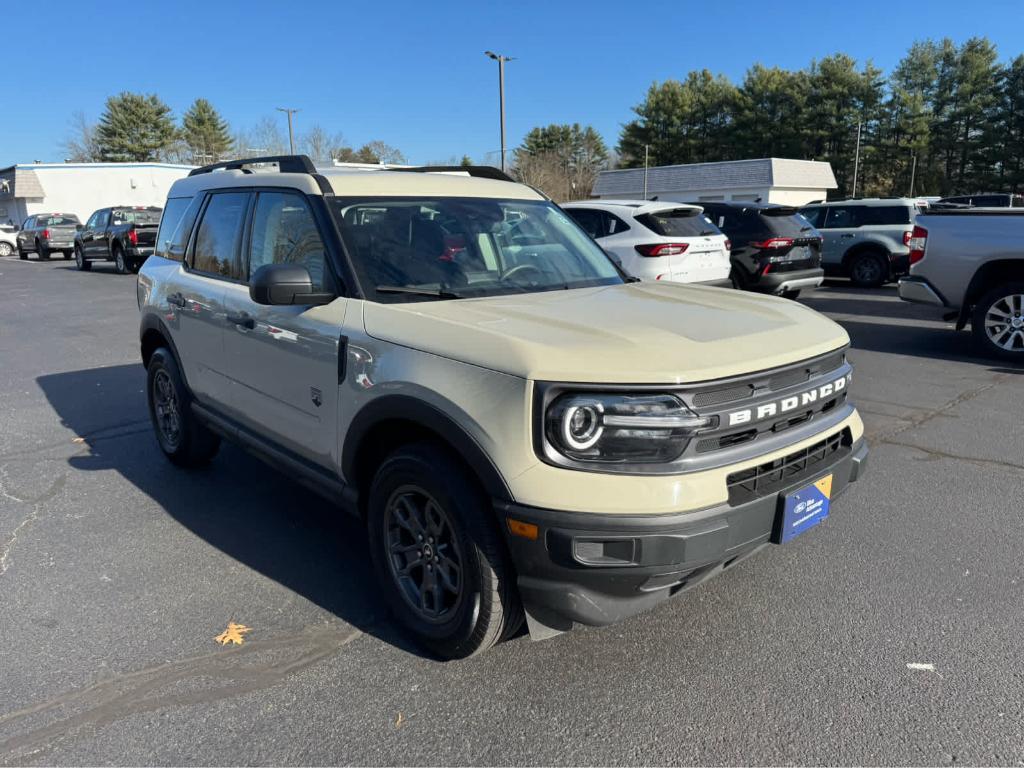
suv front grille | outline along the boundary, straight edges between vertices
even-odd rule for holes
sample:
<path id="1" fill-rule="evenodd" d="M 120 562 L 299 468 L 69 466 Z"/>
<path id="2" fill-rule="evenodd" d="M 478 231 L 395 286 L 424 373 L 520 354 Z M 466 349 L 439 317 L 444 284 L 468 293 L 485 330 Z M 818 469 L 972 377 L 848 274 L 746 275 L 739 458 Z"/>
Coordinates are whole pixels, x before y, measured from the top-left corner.
<path id="1" fill-rule="evenodd" d="M 769 391 L 775 391 L 806 382 L 813 378 L 837 369 L 843 365 L 845 358 L 844 352 L 838 352 L 813 363 L 777 373 L 762 382 Z M 719 389 L 710 389 L 696 393 L 693 397 L 692 404 L 699 409 L 736 401 L 750 397 L 754 394 L 756 377 L 752 377 L 751 383 L 735 384 Z"/>
<path id="2" fill-rule="evenodd" d="M 728 475 L 727 483 L 730 506 L 736 506 L 774 493 L 808 478 L 851 451 L 852 435 L 848 428 L 827 438 L 777 460 L 768 462 Z"/>

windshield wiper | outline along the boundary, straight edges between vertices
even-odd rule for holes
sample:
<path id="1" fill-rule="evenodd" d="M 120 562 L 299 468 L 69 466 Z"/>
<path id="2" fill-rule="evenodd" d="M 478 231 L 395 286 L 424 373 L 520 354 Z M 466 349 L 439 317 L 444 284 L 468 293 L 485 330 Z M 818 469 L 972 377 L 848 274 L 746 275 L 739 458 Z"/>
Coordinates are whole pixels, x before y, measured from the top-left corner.
<path id="1" fill-rule="evenodd" d="M 378 293 L 391 294 L 405 294 L 445 299 L 457 299 L 462 298 L 462 295 L 442 288 L 437 289 L 421 288 L 407 286 L 385 285 L 375 287 L 375 289 Z"/>

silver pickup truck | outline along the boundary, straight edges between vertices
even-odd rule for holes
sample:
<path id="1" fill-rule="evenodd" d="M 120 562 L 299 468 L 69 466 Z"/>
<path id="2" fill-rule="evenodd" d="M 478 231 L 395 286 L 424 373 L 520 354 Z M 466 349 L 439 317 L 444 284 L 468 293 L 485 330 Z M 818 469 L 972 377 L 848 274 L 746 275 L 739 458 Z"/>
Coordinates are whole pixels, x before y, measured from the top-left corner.
<path id="1" fill-rule="evenodd" d="M 910 275 L 899 280 L 899 295 L 903 300 L 939 307 L 945 320 L 956 320 L 956 328 L 961 331 L 969 322 L 977 345 L 988 354 L 1024 363 L 1024 208 L 976 209 L 938 210 L 919 215 L 910 240 Z"/>

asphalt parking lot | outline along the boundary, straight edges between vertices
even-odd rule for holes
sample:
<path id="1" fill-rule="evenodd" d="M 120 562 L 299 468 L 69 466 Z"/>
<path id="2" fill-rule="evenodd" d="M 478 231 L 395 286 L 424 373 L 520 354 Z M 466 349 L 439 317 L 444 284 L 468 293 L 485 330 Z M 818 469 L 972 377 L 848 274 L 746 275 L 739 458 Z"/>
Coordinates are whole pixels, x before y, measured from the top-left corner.
<path id="1" fill-rule="evenodd" d="M 898 300 L 892 287 L 861 293 L 838 281 L 803 299 L 850 330 L 856 369 L 852 393 L 866 420 L 872 451 L 868 475 L 841 498 L 826 525 L 784 547 L 775 547 L 648 614 L 611 628 L 582 630 L 537 644 L 522 636 L 470 661 L 444 664 L 421 656 L 395 632 L 376 600 L 361 530 L 325 502 L 230 446 L 205 471 L 184 474 L 161 458 L 147 421 L 133 279 L 101 265 L 84 274 L 65 261 L 38 262 L 4 258 L 0 271 L 0 764 L 558 764 L 1021 763 L 1024 759 L 1024 631 L 1022 370 L 973 356 L 969 336 Z M 252 628 L 244 645 L 223 647 L 213 641 L 231 620 Z"/>

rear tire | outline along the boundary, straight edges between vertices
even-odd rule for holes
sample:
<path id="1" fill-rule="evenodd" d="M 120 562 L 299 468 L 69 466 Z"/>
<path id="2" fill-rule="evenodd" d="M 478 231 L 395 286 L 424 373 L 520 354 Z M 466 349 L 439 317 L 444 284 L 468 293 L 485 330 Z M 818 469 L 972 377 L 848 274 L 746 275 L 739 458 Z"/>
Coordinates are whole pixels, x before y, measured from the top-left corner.
<path id="1" fill-rule="evenodd" d="M 972 333 L 976 343 L 987 355 L 1018 362 L 1024 362 L 1024 283 L 1017 282 L 1003 285 L 993 289 L 982 296 L 975 306 L 972 316 Z"/>
<path id="2" fill-rule="evenodd" d="M 39 260 L 49 260 L 50 256 L 48 247 L 44 246 L 39 242 L 37 240 L 35 249 Z"/>
<path id="3" fill-rule="evenodd" d="M 13 249 L 9 242 L 0 242 L 0 257 L 5 257 L 9 256 L 13 253 Z"/>
<path id="4" fill-rule="evenodd" d="M 125 257 L 124 250 L 120 247 L 115 247 L 114 252 L 114 256 L 115 268 L 118 274 L 126 274 L 130 271 Z"/>
<path id="5" fill-rule="evenodd" d="M 443 446 L 428 441 L 401 447 L 382 463 L 371 485 L 368 502 L 368 535 L 375 571 L 386 600 L 396 617 L 417 641 L 441 657 L 448 659 L 462 658 L 481 653 L 517 630 L 524 619 L 513 571 L 495 523 L 491 502 L 465 466 Z"/>
<path id="6" fill-rule="evenodd" d="M 780 295 L 784 298 L 792 300 L 796 300 L 799 296 L 801 292 L 798 288 L 794 290 L 789 290 L 783 291 Z"/>
<path id="7" fill-rule="evenodd" d="M 851 259 L 848 266 L 850 278 L 854 285 L 861 288 L 877 288 L 884 284 L 889 276 L 889 264 L 887 258 L 882 254 L 876 251 L 867 251 L 858 254 Z"/>
<path id="8" fill-rule="evenodd" d="M 197 467 L 207 464 L 219 450 L 220 438 L 197 420 L 191 409 L 191 396 L 180 373 L 176 360 L 167 348 L 163 347 L 154 351 L 147 368 L 147 390 L 150 415 L 158 443 L 165 456 L 176 465 L 184 467 Z"/>
<path id="9" fill-rule="evenodd" d="M 72 258 L 73 252 L 71 251 L 65 251 L 64 250 L 63 255 L 64 260 L 69 260 Z"/>
<path id="10" fill-rule="evenodd" d="M 74 251 L 76 266 L 81 271 L 91 271 L 92 263 L 84 258 L 84 254 L 82 250 L 79 246 L 76 246 Z"/>

